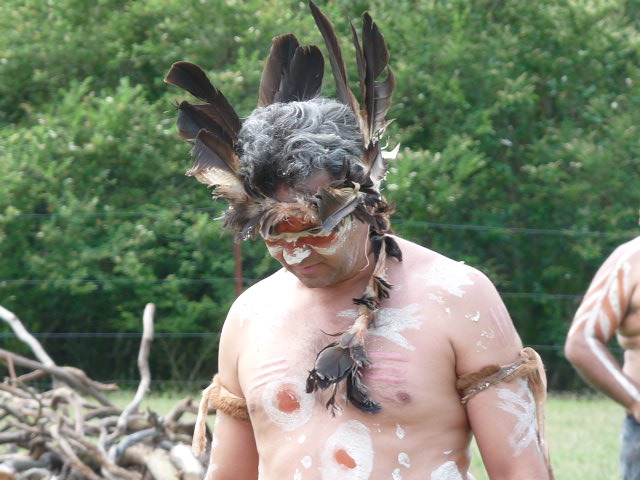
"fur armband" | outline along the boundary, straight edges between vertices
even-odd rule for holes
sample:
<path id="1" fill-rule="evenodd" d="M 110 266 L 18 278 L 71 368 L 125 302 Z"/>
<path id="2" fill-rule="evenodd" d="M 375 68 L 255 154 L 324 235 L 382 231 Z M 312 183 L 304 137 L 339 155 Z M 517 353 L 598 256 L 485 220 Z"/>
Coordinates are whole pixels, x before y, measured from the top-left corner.
<path id="1" fill-rule="evenodd" d="M 546 399 L 546 376 L 541 358 L 534 349 L 527 347 L 520 351 L 520 358 L 511 364 L 500 366 L 496 364 L 487 366 L 475 372 L 463 375 L 456 380 L 456 387 L 460 395 L 462 404 L 466 405 L 471 398 L 495 384 L 502 382 L 509 382 L 518 378 L 525 378 L 533 393 L 536 405 L 536 416 L 538 443 L 543 454 L 545 462 L 551 478 L 554 478 L 549 457 L 544 428 L 544 407 Z"/>
<path id="2" fill-rule="evenodd" d="M 212 383 L 203 391 L 195 426 L 192 444 L 192 450 L 197 455 L 205 451 L 206 445 L 206 417 L 210 408 L 213 408 L 239 420 L 248 421 L 249 419 L 248 411 L 245 399 L 234 394 L 228 390 L 223 386 L 217 373 L 213 378 Z"/>

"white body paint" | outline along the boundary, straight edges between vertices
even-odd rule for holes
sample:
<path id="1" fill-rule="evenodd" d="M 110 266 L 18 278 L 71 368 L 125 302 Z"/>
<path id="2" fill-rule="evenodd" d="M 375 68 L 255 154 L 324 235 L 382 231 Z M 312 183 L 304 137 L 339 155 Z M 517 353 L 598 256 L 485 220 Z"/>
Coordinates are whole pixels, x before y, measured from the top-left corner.
<path id="1" fill-rule="evenodd" d="M 402 476 L 399 468 L 396 468 L 392 473 L 392 480 L 402 480 Z"/>
<path id="2" fill-rule="evenodd" d="M 472 321 L 477 323 L 480 319 L 480 313 L 478 310 L 475 314 L 467 313 L 465 316 L 465 318 Z"/>
<path id="3" fill-rule="evenodd" d="M 607 301 L 619 319 L 621 315 L 620 294 L 617 272 L 621 270 L 624 272 L 623 281 L 623 289 L 626 289 L 630 282 L 629 275 L 631 268 L 629 258 L 640 250 L 640 238 L 630 242 L 630 249 L 616 262 L 610 268 L 598 273 L 592 283 L 597 283 L 603 277 L 607 280 L 593 296 L 591 300 L 582 304 L 576 314 L 576 320 L 568 333 L 570 337 L 576 329 L 584 325 L 583 335 L 587 344 L 594 355 L 610 374 L 636 402 L 640 402 L 640 392 L 622 373 L 617 370 L 596 338 L 595 333 L 596 327 L 600 327 L 603 332 L 607 332 L 611 327 L 610 321 L 602 307 Z"/>
<path id="4" fill-rule="evenodd" d="M 437 260 L 430 269 L 429 271 L 423 274 L 416 274 L 415 277 L 423 280 L 426 287 L 438 287 L 457 297 L 462 297 L 465 292 L 461 287 L 475 285 L 468 274 L 468 267 L 459 264 L 454 268 L 452 268 L 450 262 L 442 260 Z"/>
<path id="5" fill-rule="evenodd" d="M 420 330 L 424 318 L 417 314 L 420 310 L 419 304 L 415 303 L 403 308 L 382 308 L 378 312 L 375 326 L 369 330 L 369 334 L 380 336 L 408 350 L 415 350 L 415 346 L 411 344 L 405 336 L 400 333 L 407 329 Z M 357 309 L 349 309 L 338 313 L 338 317 L 357 318 Z"/>
<path id="6" fill-rule="evenodd" d="M 397 424 L 396 429 L 396 434 L 397 438 L 402 439 L 405 437 L 405 430 L 400 426 L 402 425 Z"/>
<path id="7" fill-rule="evenodd" d="M 403 466 L 407 468 L 410 468 L 411 464 L 410 463 L 410 459 L 407 453 L 401 452 L 398 456 L 398 463 Z"/>
<path id="8" fill-rule="evenodd" d="M 368 479 L 372 471 L 374 455 L 372 443 L 368 428 L 359 421 L 352 420 L 340 425 L 334 434 L 329 437 L 321 457 L 321 464 L 320 469 L 323 480 L 364 480 Z M 348 468 L 336 461 L 336 453 L 342 449 L 355 463 L 355 468 Z"/>
<path id="9" fill-rule="evenodd" d="M 306 393 L 305 388 L 305 379 L 290 377 L 289 377 L 269 383 L 262 392 L 262 403 L 264 410 L 271 421 L 287 432 L 293 431 L 307 423 L 311 417 L 313 407 L 315 400 L 315 395 Z M 285 412 L 278 409 L 277 398 L 278 393 L 281 389 L 285 389 L 294 393 L 299 403 L 299 408 L 292 412 Z"/>
<path id="10" fill-rule="evenodd" d="M 306 469 L 309 469 L 312 465 L 312 459 L 310 456 L 306 456 L 302 458 L 301 462 L 302 466 Z"/>
<path id="11" fill-rule="evenodd" d="M 430 480 L 464 480 L 460 473 L 456 463 L 452 461 L 447 461 L 431 473 Z"/>
<path id="12" fill-rule="evenodd" d="M 497 388 L 496 392 L 501 401 L 498 404 L 499 408 L 516 417 L 516 423 L 513 430 L 509 435 L 508 440 L 510 445 L 513 449 L 513 455 L 518 456 L 532 443 L 537 445 L 536 422 L 536 409 L 535 400 L 526 380 L 521 378 L 515 381 L 518 385 L 518 390 L 514 392 L 506 388 Z"/>

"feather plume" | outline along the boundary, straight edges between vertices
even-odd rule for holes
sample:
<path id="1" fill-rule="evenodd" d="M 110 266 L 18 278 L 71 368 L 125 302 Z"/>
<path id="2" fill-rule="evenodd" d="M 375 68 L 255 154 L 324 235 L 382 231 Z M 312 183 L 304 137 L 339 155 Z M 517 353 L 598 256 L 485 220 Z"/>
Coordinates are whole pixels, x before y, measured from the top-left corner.
<path id="1" fill-rule="evenodd" d="M 323 14 L 312 0 L 309 0 L 309 5 L 316 24 L 322 35 L 328 52 L 333 75 L 336 85 L 336 91 L 338 100 L 347 105 L 351 106 L 360 126 L 362 132 L 366 131 L 366 125 L 361 116 L 359 103 L 350 88 L 346 68 L 344 63 L 340 46 L 332 24 L 327 17 Z"/>
<path id="2" fill-rule="evenodd" d="M 302 46 L 297 48 L 289 66 L 288 75 L 283 77 L 280 90 L 276 96 L 276 101 L 280 102 L 299 101 L 303 101 L 311 99 L 319 95 L 321 89 L 324 70 L 324 58 L 321 52 L 317 46 L 312 45 L 310 46 Z"/>
<path id="3" fill-rule="evenodd" d="M 296 38 L 292 33 L 275 37 L 263 71 L 260 85 L 258 106 L 263 107 L 276 102 L 304 101 L 315 97 L 320 93 L 324 68 L 324 58 L 317 46 L 300 46 Z"/>
<path id="4" fill-rule="evenodd" d="M 285 34 L 274 38 L 272 44 L 271 49 L 263 70 L 260 83 L 258 106 L 263 107 L 274 103 L 276 95 L 280 89 L 280 87 L 284 73 L 288 69 L 295 52 L 299 45 L 297 38 L 292 34 Z"/>
<path id="5" fill-rule="evenodd" d="M 210 186 L 216 186 L 216 196 L 223 196 L 232 203 L 242 202 L 248 200 L 247 194 L 239 177 L 236 172 L 238 168 L 239 161 L 231 146 L 223 142 L 213 134 L 205 130 L 201 130 L 196 138 L 192 151 L 193 165 L 185 174 L 189 176 L 195 176 L 197 180 Z"/>
<path id="6" fill-rule="evenodd" d="M 327 187 L 319 190 L 317 194 L 317 198 L 318 214 L 324 230 L 328 232 L 332 230 L 344 218 L 355 210 L 359 202 L 358 190 L 351 188 L 334 189 L 334 188 Z"/>
<path id="7" fill-rule="evenodd" d="M 365 13 L 363 17 L 362 38 L 362 47 L 365 64 L 365 81 L 364 102 L 367 113 L 366 117 L 368 125 L 369 138 L 373 139 L 375 133 L 385 128 L 385 116 L 391 104 L 391 98 L 395 85 L 395 78 L 389 64 L 390 55 L 384 37 L 369 14 Z M 384 81 L 378 81 L 378 79 L 386 69 L 388 75 Z"/>
<path id="8" fill-rule="evenodd" d="M 189 62 L 175 62 L 164 80 L 167 83 L 177 86 L 186 90 L 196 97 L 210 104 L 213 112 L 217 121 L 234 143 L 237 139 L 237 135 L 241 127 L 241 123 L 237 114 L 224 95 L 212 85 L 203 70 L 198 66 Z"/>
<path id="9" fill-rule="evenodd" d="M 231 146 L 233 145 L 233 141 L 225 132 L 216 119 L 214 113 L 213 108 L 210 104 L 195 105 L 183 100 L 178 107 L 178 115 L 177 124 L 180 136 L 183 138 L 191 140 L 196 138 L 201 129 L 204 129 L 219 137 L 223 141 Z"/>

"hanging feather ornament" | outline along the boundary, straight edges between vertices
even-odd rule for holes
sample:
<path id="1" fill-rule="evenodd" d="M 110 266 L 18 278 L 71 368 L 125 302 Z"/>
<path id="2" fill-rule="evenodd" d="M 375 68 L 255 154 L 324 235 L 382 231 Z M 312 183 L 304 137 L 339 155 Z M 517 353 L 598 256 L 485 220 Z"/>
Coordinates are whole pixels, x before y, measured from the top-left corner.
<path id="1" fill-rule="evenodd" d="M 341 335 L 339 340 L 328 345 L 318 353 L 314 367 L 307 378 L 306 391 L 310 393 L 316 390 L 333 389 L 326 404 L 335 414 L 338 385 L 345 380 L 347 401 L 365 413 L 375 413 L 382 409 L 380 405 L 369 398 L 366 387 L 362 381 L 362 371 L 370 365 L 365 346 L 368 329 L 373 325 L 381 302 L 388 297 L 391 286 L 386 279 L 386 264 L 387 252 L 398 260 L 402 259 L 400 250 L 394 239 L 386 234 L 391 230 L 388 218 L 391 209 L 378 191 L 387 169 L 379 143 L 380 134 L 386 127 L 385 116 L 390 106 L 395 79 L 389 64 L 389 53 L 384 38 L 368 13 L 363 15 L 362 46 L 355 29 L 351 24 L 363 104 L 362 108 L 349 86 L 347 72 L 334 28 L 329 20 L 311 0 L 309 4 L 315 21 L 325 41 L 335 82 L 338 99 L 352 108 L 364 137 L 365 150 L 361 159 L 363 173 L 357 178 L 345 178 L 341 188 L 325 188 L 318 192 L 318 212 L 325 230 L 333 228 L 350 213 L 370 224 L 370 239 L 376 262 L 374 271 L 362 296 L 353 300 L 357 307 L 358 315 L 353 325 Z M 386 79 L 378 80 L 385 72 Z"/>

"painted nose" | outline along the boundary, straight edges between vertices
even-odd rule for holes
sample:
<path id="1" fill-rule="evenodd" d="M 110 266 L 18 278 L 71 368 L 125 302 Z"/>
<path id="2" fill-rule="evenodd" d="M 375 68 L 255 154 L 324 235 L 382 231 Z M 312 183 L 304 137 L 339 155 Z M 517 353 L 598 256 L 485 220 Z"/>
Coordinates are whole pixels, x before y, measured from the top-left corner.
<path id="1" fill-rule="evenodd" d="M 300 246 L 296 246 L 295 243 L 286 243 L 283 249 L 283 258 L 288 265 L 296 265 L 300 263 L 311 254 L 310 248 L 305 245 Z"/>

